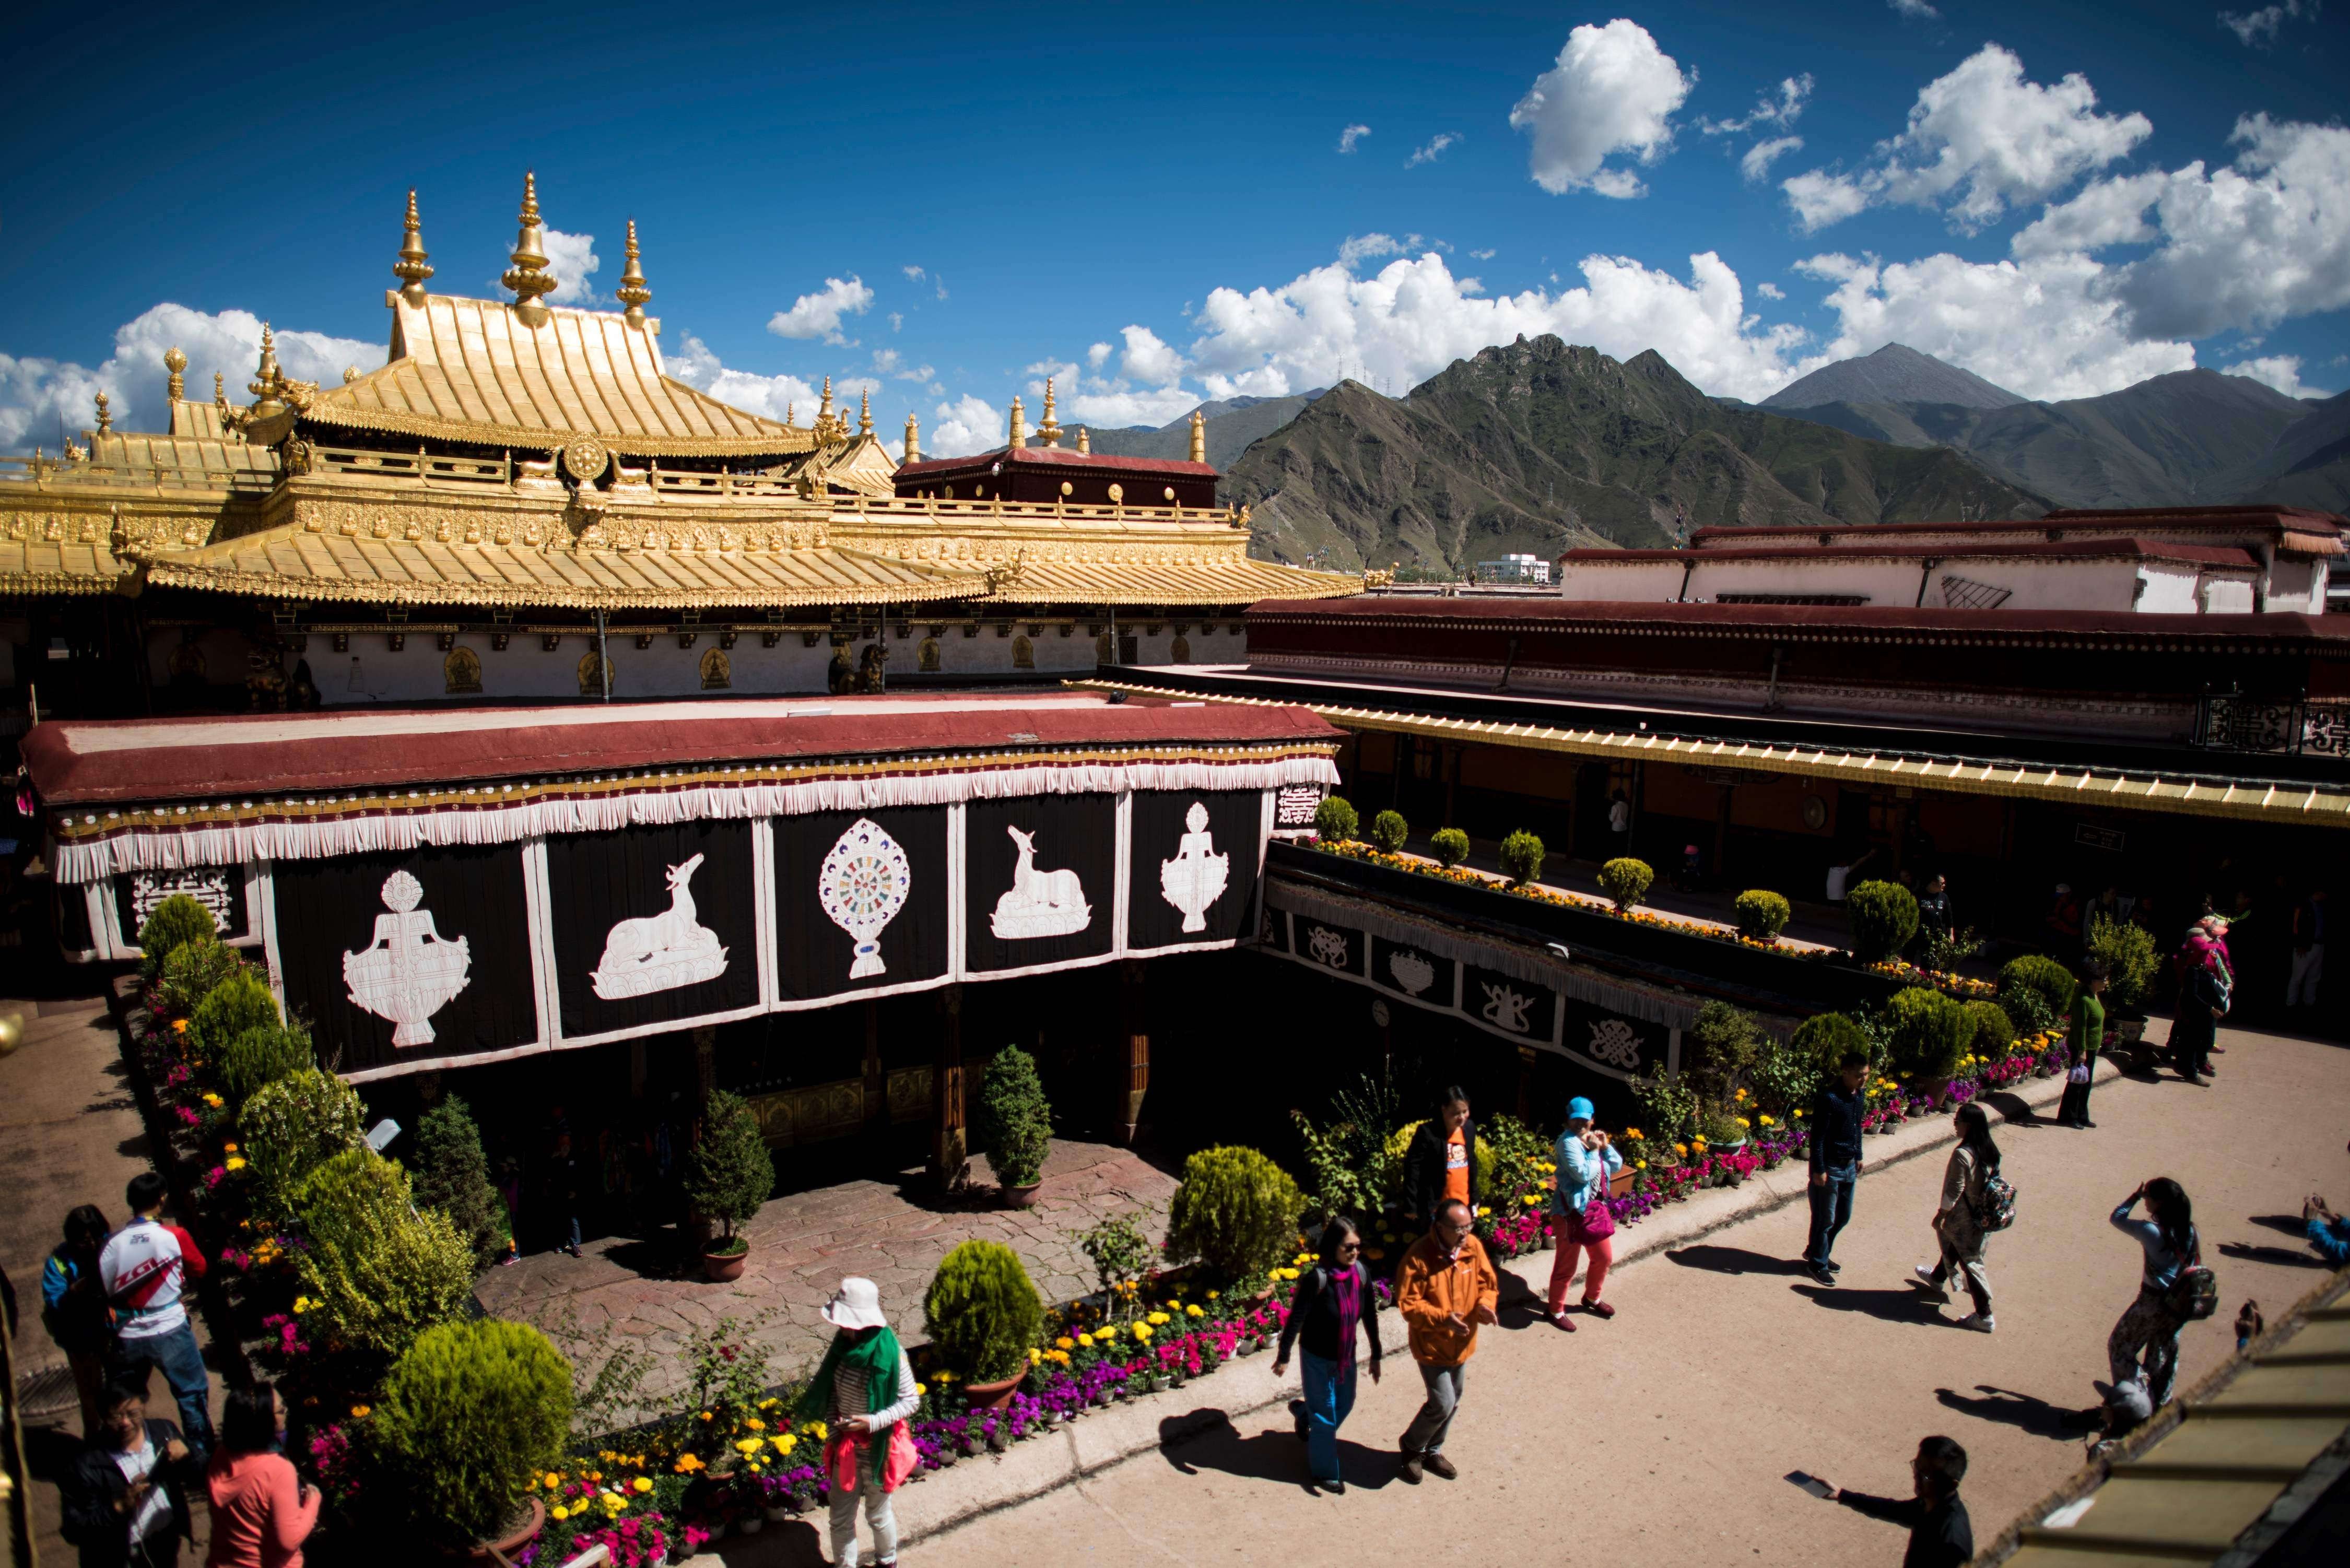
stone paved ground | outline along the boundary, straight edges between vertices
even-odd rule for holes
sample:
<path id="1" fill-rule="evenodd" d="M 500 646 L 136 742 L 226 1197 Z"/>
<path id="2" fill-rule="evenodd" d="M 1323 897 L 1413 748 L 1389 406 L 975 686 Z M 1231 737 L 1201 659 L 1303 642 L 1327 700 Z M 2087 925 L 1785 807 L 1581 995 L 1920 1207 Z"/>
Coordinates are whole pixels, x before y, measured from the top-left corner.
<path id="1" fill-rule="evenodd" d="M 548 1252 L 490 1272 L 479 1286 L 482 1302 L 495 1315 L 628 1335 L 661 1358 L 646 1391 L 653 1396 L 682 1385 L 684 1373 L 671 1355 L 691 1334 L 725 1318 L 773 1314 L 756 1336 L 772 1349 L 777 1375 L 788 1376 L 819 1356 L 829 1331 L 817 1314 L 844 1275 L 874 1278 L 895 1323 L 919 1336 L 921 1294 L 942 1254 L 964 1239 L 1001 1241 L 1016 1250 L 1046 1302 L 1066 1299 L 1094 1288 L 1091 1266 L 1076 1244 L 1082 1231 L 1111 1215 L 1146 1213 L 1154 1241 L 1163 1236 L 1165 1208 L 1176 1187 L 1175 1179 L 1136 1151 L 1065 1139 L 1054 1145 L 1036 1204 L 1027 1211 L 998 1209 L 984 1158 L 975 1159 L 972 1194 L 943 1202 L 927 1194 L 919 1168 L 897 1181 L 860 1180 L 771 1200 L 743 1230 L 752 1245 L 743 1276 L 727 1284 L 671 1276 L 671 1256 L 648 1243 L 619 1239 L 589 1244 L 582 1260 Z"/>

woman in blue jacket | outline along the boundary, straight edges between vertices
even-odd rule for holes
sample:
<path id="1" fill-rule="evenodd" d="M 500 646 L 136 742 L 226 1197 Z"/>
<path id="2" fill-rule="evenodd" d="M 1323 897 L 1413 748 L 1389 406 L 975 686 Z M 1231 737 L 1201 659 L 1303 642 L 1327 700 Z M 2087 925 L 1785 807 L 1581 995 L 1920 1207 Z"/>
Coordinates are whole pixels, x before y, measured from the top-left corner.
<path id="1" fill-rule="evenodd" d="M 1614 1317 L 1616 1309 L 1599 1299 L 1612 1258 L 1613 1220 L 1606 1203 L 1610 1178 L 1623 1167 L 1622 1156 L 1614 1149 L 1608 1134 L 1591 1127 L 1596 1110 L 1590 1099 L 1578 1096 L 1569 1102 L 1565 1128 L 1555 1144 L 1555 1182 L 1552 1207 L 1557 1245 L 1548 1291 L 1548 1317 L 1557 1328 L 1574 1333 L 1575 1325 L 1565 1314 L 1565 1297 L 1581 1259 L 1587 1251 L 1590 1262 L 1583 1296 L 1584 1310 L 1603 1319 Z"/>
<path id="2" fill-rule="evenodd" d="M 2171 1398 L 2177 1373 L 2181 1319 L 2173 1314 L 2168 1298 L 2182 1270 L 2199 1262 L 2199 1244 L 2188 1196 L 2175 1180 L 2164 1177 L 2144 1183 L 2112 1212 L 2111 1223 L 2138 1242 L 2145 1257 L 2139 1295 L 2116 1324 L 2108 1340 L 2109 1368 L 2116 1386 L 2143 1379 L 2149 1410 L 2158 1410 Z M 2142 1199 L 2149 1217 L 2137 1218 L 2132 1212 Z"/>

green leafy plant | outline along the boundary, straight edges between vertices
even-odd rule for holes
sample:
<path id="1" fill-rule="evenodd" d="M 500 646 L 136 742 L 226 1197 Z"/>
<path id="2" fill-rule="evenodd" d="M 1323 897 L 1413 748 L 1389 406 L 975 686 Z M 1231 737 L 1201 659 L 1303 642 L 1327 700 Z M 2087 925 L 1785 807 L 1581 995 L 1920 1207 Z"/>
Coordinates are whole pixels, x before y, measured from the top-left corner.
<path id="1" fill-rule="evenodd" d="M 243 1151 L 252 1171 L 255 1210 L 265 1216 L 282 1217 L 291 1212 L 297 1182 L 312 1169 L 336 1155 L 361 1146 L 363 1108 L 355 1092 L 338 1076 L 311 1068 L 293 1072 L 257 1089 L 237 1114 Z"/>
<path id="2" fill-rule="evenodd" d="M 735 1236 L 734 1227 L 754 1218 L 773 1191 L 775 1179 L 773 1160 L 750 1106 L 739 1095 L 719 1090 L 710 1096 L 699 1137 L 691 1153 L 685 1179 L 685 1193 L 694 1211 L 723 1225 L 723 1241 L 712 1251 L 726 1255 L 746 1250 L 747 1244 Z"/>
<path id="3" fill-rule="evenodd" d="M 1679 1074 L 1631 1078 L 1627 1085 L 1638 1112 L 1639 1124 L 1651 1148 L 1660 1149 L 1696 1136 L 1704 1106 L 1697 1095 Z"/>
<path id="4" fill-rule="evenodd" d="M 1648 863 L 1634 857 L 1622 857 L 1609 859 L 1599 868 L 1598 880 L 1602 890 L 1619 911 L 1627 912 L 1643 898 L 1654 882 L 1654 870 Z"/>
<path id="5" fill-rule="evenodd" d="M 1042 1334 L 1044 1306 L 1018 1255 L 1003 1243 L 972 1239 L 960 1243 L 943 1258 L 924 1296 L 925 1333 L 952 1367 L 969 1380 L 993 1382 L 1012 1376 L 1027 1364 L 1027 1352 Z"/>
<path id="6" fill-rule="evenodd" d="M 2108 966 L 2109 986 L 2105 1001 L 2112 1005 L 2126 1009 L 2141 1003 L 2155 975 L 2158 962 L 2151 933 L 2134 924 L 2093 913 L 2086 951 L 2090 958 L 2103 961 Z"/>
<path id="7" fill-rule="evenodd" d="M 200 1004 L 217 987 L 247 968 L 237 951 L 212 939 L 197 938 L 180 943 L 163 961 L 158 971 L 157 1000 L 161 1013 L 177 1019 L 189 1019 Z"/>
<path id="8" fill-rule="evenodd" d="M 985 1146 L 997 1179 L 1006 1187 L 1027 1187 L 1037 1183 L 1050 1146 L 1052 1132 L 1050 1110 L 1032 1055 L 1015 1045 L 1007 1045 L 994 1054 L 982 1075 L 973 1116 L 973 1129 Z"/>
<path id="9" fill-rule="evenodd" d="M 1522 829 L 1514 831 L 1503 840 L 1498 853 L 1502 870 L 1513 881 L 1522 884 L 1532 883 L 1540 877 L 1546 853 L 1543 839 L 1532 833 Z"/>
<path id="10" fill-rule="evenodd" d="M 2033 1036 L 2054 1028 L 2059 1022 L 2049 1011 L 2046 1001 L 2038 991 L 2029 987 L 2020 987 L 2000 993 L 1999 1004 L 2010 1017 L 2021 1036 Z"/>
<path id="11" fill-rule="evenodd" d="M 1977 1056 L 1991 1061 L 2002 1057 L 2017 1036 L 2016 1028 L 2005 1011 L 1993 1002 L 1978 1000 L 1964 1003 L 1964 1010 L 1974 1027 L 1967 1048 Z"/>
<path id="12" fill-rule="evenodd" d="M 1999 999 L 2012 1012 L 2016 1011 L 2013 999 L 2022 992 L 2033 992 L 2044 1010 L 2050 1023 L 2061 1023 L 2071 1012 L 2077 985 L 2072 973 L 2064 964 L 2043 955 L 2025 954 L 2008 961 L 1999 974 Z"/>
<path id="13" fill-rule="evenodd" d="M 1478 1124 L 1480 1157 L 1490 1152 L 1492 1159 L 1490 1173 L 1480 1174 L 1484 1191 L 1507 1197 L 1539 1186 L 1544 1176 L 1539 1168 L 1549 1161 L 1554 1151 L 1553 1145 L 1538 1129 L 1504 1112 L 1481 1118 Z M 1500 1198 L 1492 1205 L 1499 1211 Z"/>
<path id="14" fill-rule="evenodd" d="M 1079 1235 L 1079 1246 L 1094 1265 L 1098 1284 L 1111 1314 L 1121 1318 L 1130 1316 L 1138 1303 L 1132 1288 L 1153 1265 L 1158 1253 L 1137 1216 L 1118 1215 L 1101 1220 Z"/>
<path id="15" fill-rule="evenodd" d="M 221 1063 L 221 1077 L 227 1099 L 240 1106 L 265 1085 L 315 1064 L 315 1054 L 309 1032 L 298 1026 L 271 1024 L 246 1031 L 231 1041 Z"/>
<path id="16" fill-rule="evenodd" d="M 415 1154 L 414 1195 L 418 1205 L 444 1213 L 472 1247 L 477 1266 L 486 1267 L 503 1251 L 507 1230 L 503 1205 L 493 1183 L 476 1125 L 463 1098 L 452 1095 L 428 1109 L 419 1120 Z"/>
<path id="17" fill-rule="evenodd" d="M 155 907 L 139 930 L 139 944 L 142 950 L 141 973 L 150 980 L 155 977 L 171 953 L 188 941 L 216 940 L 217 925 L 209 910 L 193 898 L 184 894 L 173 894 Z"/>
<path id="18" fill-rule="evenodd" d="M 1961 1003 L 1939 992 L 1914 986 L 1897 992 L 1886 1004 L 1888 1031 L 1888 1064 L 1896 1073 L 1917 1078 L 1946 1078 L 1953 1075 L 1979 1025 Z"/>
<path id="19" fill-rule="evenodd" d="M 486 1319 L 438 1325 L 420 1335 L 390 1370 L 365 1428 L 365 1444 L 376 1459 L 375 1490 L 388 1493 L 389 1511 L 417 1536 L 443 1548 L 463 1548 L 500 1536 L 509 1526 L 537 1478 L 561 1460 L 572 1414 L 571 1374 L 564 1356 L 541 1331 L 521 1324 Z"/>
<path id="20" fill-rule="evenodd" d="M 1441 867 L 1449 868 L 1461 865 L 1467 860 L 1471 852 L 1471 841 L 1465 832 L 1457 828 L 1448 827 L 1440 829 L 1430 836 L 1430 849 Z"/>
<path id="21" fill-rule="evenodd" d="M 1685 1039 L 1681 1075 L 1690 1089 L 1709 1105 L 1726 1104 L 1763 1054 L 1765 1037 L 1752 1015 L 1721 1000 L 1704 1002 Z"/>
<path id="22" fill-rule="evenodd" d="M 1955 971 L 1960 963 L 1980 954 L 1989 945 L 1972 927 L 1959 929 L 1954 935 L 1947 934 L 1940 929 L 1929 928 L 1923 931 L 1919 940 L 1918 962 L 1926 970 L 1946 973 Z"/>
<path id="23" fill-rule="evenodd" d="M 1807 1106 L 1825 1080 L 1829 1069 L 1822 1064 L 1817 1032 L 1807 1039 L 1801 1024 L 1791 1038 L 1783 1040 L 1766 1035 L 1760 1058 L 1747 1076 L 1759 1110 L 1785 1119 L 1794 1109 Z"/>
<path id="24" fill-rule="evenodd" d="M 1167 1249 L 1173 1259 L 1200 1259 L 1211 1271 L 1234 1284 L 1259 1280 L 1293 1250 L 1305 1199 L 1291 1178 L 1274 1161 L 1257 1150 L 1239 1146 L 1218 1146 L 1191 1155 L 1171 1205 Z"/>
<path id="25" fill-rule="evenodd" d="M 1367 839 L 1378 848 L 1388 854 L 1399 853 L 1408 837 L 1409 832 L 1407 821 L 1399 813 L 1390 809 L 1381 811 L 1373 818 Z"/>
<path id="26" fill-rule="evenodd" d="M 1401 1100 L 1391 1080 L 1362 1075 L 1353 1086 L 1332 1094 L 1326 1121 L 1319 1127 L 1301 1111 L 1291 1112 L 1300 1134 L 1305 1168 L 1314 1188 L 1306 1210 L 1324 1218 L 1341 1213 L 1366 1215 L 1377 1213 L 1400 1182 L 1399 1153 L 1389 1152 L 1388 1132 L 1403 1114 Z"/>
<path id="27" fill-rule="evenodd" d="M 1727 1106 L 1709 1105 L 1700 1113 L 1698 1125 L 1699 1131 L 1708 1143 L 1718 1149 L 1734 1147 L 1747 1141 L 1750 1130 L 1741 1127 L 1734 1113 Z"/>
<path id="28" fill-rule="evenodd" d="M 1837 1073 L 1846 1055 L 1854 1051 L 1864 1052 L 1874 1061 L 1877 1054 L 1875 1041 L 1857 1021 L 1841 1012 L 1825 1012 L 1808 1018 L 1797 1026 L 1789 1042 L 1790 1054 L 1801 1061 L 1807 1062 L 1824 1079 Z M 1790 1106 L 1804 1103 L 1795 1099 Z"/>
<path id="29" fill-rule="evenodd" d="M 713 1420 L 750 1414 L 769 1386 L 772 1351 L 760 1334 L 778 1314 L 772 1307 L 745 1321 L 728 1316 L 689 1336 L 675 1355 L 686 1371 L 692 1407 L 713 1411 Z"/>
<path id="30" fill-rule="evenodd" d="M 1914 895 L 1898 884 L 1870 879 L 1848 889 L 1846 909 L 1856 952 L 1865 962 L 1877 962 L 1892 958 L 1905 948 L 1916 932 L 1920 914 Z"/>
<path id="31" fill-rule="evenodd" d="M 1792 915 L 1791 904 L 1783 895 L 1765 889 L 1749 889 L 1739 894 L 1733 904 L 1740 933 L 1752 940 L 1767 941 L 1775 940 L 1784 929 Z"/>
<path id="32" fill-rule="evenodd" d="M 408 1173 L 396 1163 L 362 1146 L 336 1155 L 309 1172 L 298 1184 L 296 1204 L 307 1244 L 297 1265 L 304 1293 L 312 1302 L 306 1322 L 312 1334 L 390 1359 L 402 1354 L 423 1331 L 459 1316 L 471 1293 L 475 1270 L 471 1246 L 446 1216 L 436 1210 L 415 1211 Z"/>
<path id="33" fill-rule="evenodd" d="M 248 969 L 242 969 L 224 979 L 199 1002 L 191 1019 L 187 1035 L 189 1049 L 201 1059 L 218 1062 L 225 1055 L 232 1043 L 251 1031 L 278 1027 L 282 1022 L 277 1005 L 264 978 Z"/>
<path id="34" fill-rule="evenodd" d="M 1358 831 L 1359 818 L 1356 810 L 1345 798 L 1333 795 L 1323 800 L 1316 808 L 1314 819 L 1314 829 L 1318 838 L 1335 843 L 1353 840 Z"/>

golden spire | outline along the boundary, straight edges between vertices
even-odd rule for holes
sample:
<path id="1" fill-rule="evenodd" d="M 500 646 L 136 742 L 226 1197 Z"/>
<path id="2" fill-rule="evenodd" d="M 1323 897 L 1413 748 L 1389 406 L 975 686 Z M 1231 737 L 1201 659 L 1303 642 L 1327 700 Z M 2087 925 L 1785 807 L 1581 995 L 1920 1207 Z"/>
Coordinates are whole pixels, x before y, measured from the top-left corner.
<path id="1" fill-rule="evenodd" d="M 96 433 L 101 435 L 110 432 L 111 419 L 108 394 L 101 390 L 95 394 L 96 420 Z"/>
<path id="2" fill-rule="evenodd" d="M 167 349 L 162 360 L 168 371 L 167 398 L 174 402 L 184 400 L 184 381 L 183 373 L 189 361 L 181 348 L 174 346 Z"/>
<path id="3" fill-rule="evenodd" d="M 1062 430 L 1056 420 L 1054 379 L 1048 376 L 1045 388 L 1043 417 L 1037 431 L 1044 447 L 1050 449 L 1058 448 Z"/>
<path id="4" fill-rule="evenodd" d="M 1076 441 L 1076 452 L 1081 454 L 1090 454 L 1089 433 L 1086 427 L 1079 426 Z"/>
<path id="5" fill-rule="evenodd" d="M 224 375 L 217 369 L 214 374 L 214 401 L 216 406 L 224 408 L 226 404 L 224 390 Z"/>
<path id="6" fill-rule="evenodd" d="M 411 188 L 408 194 L 403 242 L 392 272 L 404 282 L 400 294 L 411 305 L 421 306 L 425 296 L 424 282 L 434 275 L 434 269 L 427 264 L 428 254 L 421 239 L 421 226 L 415 190 Z"/>
<path id="7" fill-rule="evenodd" d="M 1022 400 L 1016 394 L 1010 404 L 1008 445 L 1010 449 L 1024 448 L 1028 438 L 1028 431 Z"/>
<path id="8" fill-rule="evenodd" d="M 635 223 L 632 218 L 628 221 L 626 249 L 626 264 L 619 286 L 615 292 L 615 297 L 627 306 L 625 317 L 632 324 L 642 325 L 645 320 L 643 306 L 652 297 L 640 266 L 639 245 Z"/>
<path id="9" fill-rule="evenodd" d="M 787 401 L 786 417 L 785 423 L 787 428 L 795 426 L 795 405 Z"/>
<path id="10" fill-rule="evenodd" d="M 1205 419 L 1202 410 L 1195 408 L 1191 417 L 1190 443 L 1190 462 L 1202 463 L 1206 462 L 1205 447 Z"/>
<path id="11" fill-rule="evenodd" d="M 517 296 L 512 311 L 525 326 L 537 327 L 548 319 L 548 311 L 540 299 L 557 286 L 557 281 L 545 271 L 548 259 L 545 253 L 543 226 L 535 192 L 535 171 L 526 172 L 525 195 L 519 215 L 520 231 L 510 259 L 514 265 L 503 276 L 501 283 Z"/>
<path id="12" fill-rule="evenodd" d="M 865 437 L 870 437 L 873 433 L 873 426 L 870 412 L 869 391 L 860 394 L 860 410 L 859 435 Z"/>
<path id="13" fill-rule="evenodd" d="M 276 389 L 283 377 L 275 353 L 274 336 L 270 324 L 265 323 L 255 379 L 248 384 L 248 389 L 257 400 L 249 410 L 254 420 L 266 419 L 283 410 L 286 405 L 277 399 Z"/>
<path id="14" fill-rule="evenodd" d="M 902 462 L 907 464 L 920 462 L 920 431 L 916 415 L 910 411 L 906 422 Z"/>

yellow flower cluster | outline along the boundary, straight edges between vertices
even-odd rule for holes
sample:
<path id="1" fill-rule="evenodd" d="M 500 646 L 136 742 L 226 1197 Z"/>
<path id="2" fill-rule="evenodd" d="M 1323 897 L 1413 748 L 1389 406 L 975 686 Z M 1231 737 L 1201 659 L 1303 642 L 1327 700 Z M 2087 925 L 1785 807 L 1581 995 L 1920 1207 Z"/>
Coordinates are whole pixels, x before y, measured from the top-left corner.
<path id="1" fill-rule="evenodd" d="M 208 1092 L 203 1096 L 203 1101 L 211 1109 L 220 1109 L 224 1107 L 224 1102 L 223 1098 L 218 1093 Z"/>
<path id="2" fill-rule="evenodd" d="M 224 1166 L 226 1170 L 233 1172 L 244 1168 L 247 1164 L 246 1158 L 239 1155 L 230 1155 L 224 1162 Z"/>

